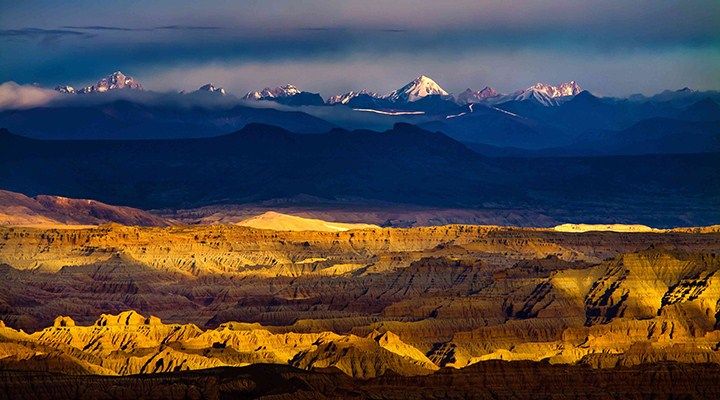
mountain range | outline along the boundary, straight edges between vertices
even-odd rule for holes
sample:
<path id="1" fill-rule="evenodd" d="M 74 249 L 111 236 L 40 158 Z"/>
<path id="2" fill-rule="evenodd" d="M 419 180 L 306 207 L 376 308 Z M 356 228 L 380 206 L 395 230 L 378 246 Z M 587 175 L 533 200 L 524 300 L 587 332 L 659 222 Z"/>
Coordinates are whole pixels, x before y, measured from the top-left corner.
<path id="1" fill-rule="evenodd" d="M 133 78 L 117 72 L 78 92 L 65 86 L 57 88 L 66 94 L 43 106 L 0 111 L 0 126 L 29 137 L 48 139 L 135 139 L 209 137 L 231 132 L 251 123 L 277 125 L 296 133 L 323 133 L 335 128 L 385 130 L 400 122 L 414 124 L 428 130 L 441 132 L 483 154 L 495 156 L 504 155 L 543 156 L 691 153 L 720 151 L 720 93 L 714 91 L 700 92 L 684 88 L 678 91 L 667 91 L 651 97 L 635 96 L 625 99 L 598 97 L 583 89 L 574 81 L 553 85 L 539 83 L 509 94 L 502 94 L 489 86 L 477 91 L 467 89 L 454 97 L 429 77 L 421 76 L 385 96 L 365 90 L 352 91 L 323 100 L 319 94 L 304 91 L 291 84 L 251 92 L 239 99 L 219 86 L 209 83 L 190 93 L 157 93 L 146 90 Z"/>
<path id="2" fill-rule="evenodd" d="M 56 87 L 55 90 L 64 93 L 72 94 L 101 93 L 106 92 L 111 90 L 124 89 L 143 90 L 142 85 L 136 81 L 133 77 L 127 76 L 120 71 L 116 71 L 108 76 L 99 80 L 96 84 L 76 90 L 74 87 L 66 85 Z"/>
<path id="3" fill-rule="evenodd" d="M 400 105 L 404 103 L 412 103 L 429 96 L 439 96 L 446 100 L 462 105 L 473 103 L 498 104 L 514 101 L 527 101 L 546 106 L 556 106 L 584 91 L 580 85 L 573 80 L 555 85 L 539 82 L 528 87 L 504 94 L 489 86 L 477 91 L 470 88 L 456 95 L 449 93 L 430 77 L 421 75 L 400 88 L 383 95 L 365 89 L 334 95 L 322 101 L 323 104 L 332 105 L 340 104 L 348 105 L 352 99 L 365 96 L 386 101 L 390 104 Z M 132 77 L 117 71 L 93 84 L 78 90 L 71 86 L 65 85 L 56 86 L 54 90 L 67 94 L 103 93 L 111 91 L 126 89 L 141 91 L 145 90 L 141 84 Z M 686 105 L 707 98 L 717 98 L 719 94 L 715 91 L 700 92 L 686 87 L 676 91 L 668 90 L 653 96 L 646 96 L 638 94 L 629 96 L 626 100 L 637 103 L 649 102 L 662 103 L 670 103 Z M 242 100 L 255 101 L 265 100 L 281 102 L 285 99 L 304 94 L 317 94 L 302 90 L 291 84 L 251 91 L 242 96 Z M 210 92 L 222 95 L 230 95 L 226 90 L 211 83 L 207 83 L 192 93 L 203 92 Z M 312 104 L 305 104 L 301 101 L 293 101 L 294 105 L 319 105 L 313 97 Z"/>
<path id="4" fill-rule="evenodd" d="M 720 218 L 716 205 L 720 202 L 720 158 L 716 153 L 685 155 L 660 155 L 627 157 L 497 158 L 485 157 L 441 133 L 427 131 L 406 123 L 383 132 L 335 129 L 325 133 L 299 134 L 268 125 L 250 124 L 237 132 L 212 138 L 156 140 L 40 140 L 25 138 L 3 130 L 0 136 L 0 188 L 27 194 L 53 194 L 142 208 L 187 208 L 217 204 L 243 204 L 271 200 L 313 199 L 313 203 L 396 204 L 465 209 L 537 210 L 558 220 L 593 222 L 633 222 L 654 226 L 711 224 Z M 689 195 L 695 199 L 691 205 L 686 202 Z"/>
<path id="5" fill-rule="evenodd" d="M 218 91 L 200 91 L 195 93 L 174 96 L 189 96 L 201 104 L 195 105 L 172 101 L 166 102 L 144 101 L 132 98 L 108 98 L 106 102 L 72 102 L 25 109 L 0 111 L 0 126 L 30 137 L 52 139 L 141 139 L 164 138 L 206 137 L 223 134 L 236 130 L 250 123 L 263 123 L 281 126 L 292 131 L 304 133 L 325 132 L 332 129 L 335 125 L 319 118 L 299 111 L 284 111 L 271 108 L 261 108 L 229 103 L 203 105 L 202 102 L 216 100 Z"/>
<path id="6" fill-rule="evenodd" d="M 381 95 L 366 90 L 354 91 L 332 96 L 325 100 L 314 93 L 303 91 L 291 84 L 251 91 L 245 94 L 241 99 L 251 101 L 274 101 L 282 104 L 293 105 L 333 105 L 337 104 L 350 105 L 350 101 L 359 96 L 365 96 L 388 101 L 388 105 L 396 104 L 411 103 L 429 96 L 439 96 L 445 99 L 461 104 L 488 102 L 492 104 L 515 100 L 527 100 L 531 99 L 543 105 L 550 106 L 559 104 L 556 98 L 570 97 L 580 93 L 583 89 L 574 81 L 563 83 L 556 86 L 543 83 L 537 83 L 527 88 L 503 95 L 493 88 L 488 87 L 476 92 L 469 88 L 455 97 L 445 90 L 436 82 L 428 76 L 421 75 L 400 88 L 393 91 L 386 95 Z M 133 78 L 124 74 L 117 71 L 99 80 L 96 84 L 77 90 L 71 86 L 65 85 L 57 86 L 55 90 L 62 93 L 71 94 L 103 93 L 108 91 L 121 89 L 144 90 L 142 85 Z M 228 94 L 224 89 L 209 83 L 200 87 L 196 92 L 209 92 L 224 95 Z"/>

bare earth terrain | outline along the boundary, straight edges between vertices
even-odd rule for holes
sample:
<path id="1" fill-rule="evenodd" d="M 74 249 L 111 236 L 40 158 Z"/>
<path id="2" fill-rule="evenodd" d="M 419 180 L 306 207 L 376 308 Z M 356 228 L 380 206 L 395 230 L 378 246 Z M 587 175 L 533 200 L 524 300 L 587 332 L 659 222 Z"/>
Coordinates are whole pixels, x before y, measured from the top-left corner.
<path id="1" fill-rule="evenodd" d="M 375 228 L 334 232 L 265 230 L 232 225 L 156 227 L 105 226 L 81 229 L 0 228 L 0 320 L 0 365 L 4 368 L 71 374 L 130 375 L 267 363 L 282 364 L 306 370 L 333 368 L 353 378 L 367 379 L 384 375 L 423 376 L 445 368 L 466 368 L 494 360 L 521 360 L 602 368 L 630 367 L 663 362 L 720 364 L 720 304 L 720 235 L 716 228 L 665 230 L 661 232 L 560 232 L 550 229 L 457 225 L 403 229 Z"/>

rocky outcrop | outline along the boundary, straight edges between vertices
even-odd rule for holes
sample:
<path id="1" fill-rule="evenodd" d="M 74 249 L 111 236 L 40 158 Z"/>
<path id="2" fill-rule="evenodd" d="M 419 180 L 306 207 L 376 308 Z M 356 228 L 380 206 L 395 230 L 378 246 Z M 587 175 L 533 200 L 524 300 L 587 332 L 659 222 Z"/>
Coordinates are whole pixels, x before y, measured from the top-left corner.
<path id="1" fill-rule="evenodd" d="M 311 333 L 273 333 L 259 326 L 250 328 L 227 323 L 216 329 L 203 331 L 193 324 L 164 324 L 156 316 L 145 317 L 134 311 L 126 311 L 116 315 L 102 315 L 93 325 L 79 326 L 67 317 L 58 317 L 53 326 L 29 335 L 5 327 L 1 333 L 4 340 L 0 349 L 0 365 L 7 367 L 12 365 L 22 369 L 19 359 L 27 359 L 29 365 L 57 365 L 52 370 L 74 373 L 135 374 L 169 372 L 227 366 L 240 366 L 255 363 L 289 364 L 307 369 L 334 367 L 351 376 L 362 378 L 371 378 L 389 371 L 403 375 L 426 374 L 438 369 L 421 351 L 407 344 L 390 332 L 381 333 L 376 332 L 365 338 L 352 335 L 339 335 L 331 332 Z M 38 355 L 44 355 L 41 362 Z"/>

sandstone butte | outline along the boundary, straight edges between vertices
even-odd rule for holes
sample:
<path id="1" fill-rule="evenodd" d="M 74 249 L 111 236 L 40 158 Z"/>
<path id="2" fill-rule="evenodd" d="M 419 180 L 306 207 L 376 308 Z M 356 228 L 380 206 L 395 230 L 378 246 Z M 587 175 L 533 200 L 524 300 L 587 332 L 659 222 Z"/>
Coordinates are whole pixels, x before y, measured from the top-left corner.
<path id="1" fill-rule="evenodd" d="M 368 378 L 392 372 L 404 376 L 428 375 L 443 367 L 464 368 L 491 360 L 547 361 L 552 364 L 582 364 L 595 368 L 630 366 L 663 361 L 687 363 L 720 363 L 720 276 L 720 234 L 714 229 L 688 228 L 658 232 L 559 232 L 553 229 L 512 228 L 460 225 L 403 229 L 375 228 L 334 232 L 275 231 L 236 226 L 179 226 L 151 228 L 108 225 L 87 229 L 0 228 L 0 356 L 0 367 L 82 374 L 138 374 L 264 363 L 284 364 L 305 369 L 336 368 L 353 377 Z"/>

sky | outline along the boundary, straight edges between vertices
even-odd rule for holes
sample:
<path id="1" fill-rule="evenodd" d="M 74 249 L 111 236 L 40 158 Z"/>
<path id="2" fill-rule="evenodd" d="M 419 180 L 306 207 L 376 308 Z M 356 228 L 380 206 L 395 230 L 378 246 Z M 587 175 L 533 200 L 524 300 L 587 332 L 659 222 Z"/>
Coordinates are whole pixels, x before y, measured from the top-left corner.
<path id="1" fill-rule="evenodd" d="M 720 89 L 720 0 L 649 1 L 615 0 L 596 1 L 564 0 L 464 1 L 399 0 L 391 1 L 187 1 L 183 0 L 131 1 L 34 1 L 0 0 L 0 82 L 35 83 L 48 86 L 63 84 L 86 86 L 118 69 L 134 77 L 148 89 L 161 91 L 192 90 L 209 81 L 237 94 L 264 87 L 292 83 L 304 90 L 321 93 L 325 97 L 350 90 L 367 89 L 385 94 L 424 73 L 455 94 L 467 88 L 480 89 L 488 85 L 507 93 L 539 82 L 556 83 L 573 80 L 597 95 L 622 96 L 636 93 L 653 94 L 668 88 Z"/>

